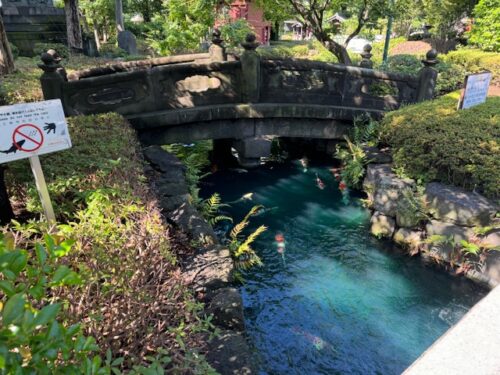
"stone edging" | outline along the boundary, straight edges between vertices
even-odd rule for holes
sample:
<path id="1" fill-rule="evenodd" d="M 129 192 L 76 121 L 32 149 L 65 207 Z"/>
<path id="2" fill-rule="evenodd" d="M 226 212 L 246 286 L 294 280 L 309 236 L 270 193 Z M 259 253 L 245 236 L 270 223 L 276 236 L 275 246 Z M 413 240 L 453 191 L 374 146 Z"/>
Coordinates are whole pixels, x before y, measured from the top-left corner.
<path id="1" fill-rule="evenodd" d="M 466 267 L 464 256 L 449 242 L 459 243 L 463 240 L 494 247 L 500 247 L 500 229 L 492 230 L 483 236 L 476 235 L 473 230 L 474 226 L 488 226 L 499 220 L 494 218 L 498 210 L 498 206 L 481 195 L 455 187 L 433 182 L 426 185 L 424 195 L 426 218 L 422 220 L 416 220 L 409 209 L 403 191 L 415 191 L 416 185 L 414 180 L 398 178 L 392 171 L 391 159 L 376 150 L 368 150 L 373 157 L 367 157 L 372 162 L 367 166 L 363 189 L 368 197 L 368 205 L 372 211 L 371 224 L 371 232 L 378 237 L 388 238 L 405 249 L 412 255 L 420 254 L 424 258 L 446 265 L 454 274 L 461 272 L 467 277 L 491 289 L 500 284 L 500 251 L 489 251 L 486 255 L 473 260 L 479 263 L 472 267 Z M 452 241 L 437 244 L 426 241 L 432 236 L 440 236 Z"/>
<path id="2" fill-rule="evenodd" d="M 185 176 L 185 168 L 183 164 L 178 158 L 164 150 L 159 146 L 150 146 L 143 150 L 145 158 L 149 163 L 150 171 L 153 176 L 149 182 L 157 196 L 160 206 L 166 219 L 189 236 L 189 239 L 195 243 L 196 253 L 186 260 L 183 269 L 183 278 L 190 287 L 196 294 L 198 299 L 205 303 L 205 313 L 213 316 L 212 323 L 218 327 L 221 331 L 220 335 L 209 342 L 209 350 L 206 357 L 209 363 L 221 374 L 250 374 L 257 373 L 251 349 L 247 342 L 244 322 L 242 298 L 238 290 L 232 286 L 234 265 L 229 250 L 219 243 L 212 228 L 203 218 L 191 203 Z"/>

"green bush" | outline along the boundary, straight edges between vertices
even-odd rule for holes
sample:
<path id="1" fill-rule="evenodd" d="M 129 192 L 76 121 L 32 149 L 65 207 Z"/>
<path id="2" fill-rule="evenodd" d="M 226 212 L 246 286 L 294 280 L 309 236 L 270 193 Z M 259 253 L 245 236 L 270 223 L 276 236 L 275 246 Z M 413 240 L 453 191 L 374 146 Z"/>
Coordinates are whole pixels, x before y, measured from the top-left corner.
<path id="1" fill-rule="evenodd" d="M 17 59 L 19 56 L 19 50 L 17 46 L 9 42 L 10 48 L 14 59 Z"/>
<path id="2" fill-rule="evenodd" d="M 50 49 L 52 49 L 56 50 L 60 57 L 64 58 L 68 58 L 69 56 L 69 50 L 67 46 L 61 43 L 35 43 L 33 50 L 36 56 L 40 56 L 41 54 L 46 52 Z"/>
<path id="3" fill-rule="evenodd" d="M 476 49 L 470 49 L 462 49 L 450 52 L 448 54 L 439 56 L 442 61 L 460 66 L 464 69 L 466 73 L 474 73 L 485 70 L 488 70 L 492 72 L 494 77 L 500 77 L 500 53 L 486 52 Z"/>
<path id="4" fill-rule="evenodd" d="M 431 181 L 439 181 L 477 191 L 491 198 L 500 198 L 500 144 L 500 114 L 498 110 L 500 103 L 500 97 L 489 97 L 486 103 L 466 110 L 456 111 L 459 93 L 452 93 L 438 99 L 409 106 L 387 114 L 382 123 L 382 140 L 393 148 L 395 167 L 411 177 L 424 182 Z"/>
<path id="5" fill-rule="evenodd" d="M 479 46 L 482 50 L 489 51 L 500 52 L 500 0 L 480 0 L 474 9 L 474 23 L 470 35 L 470 41 L 471 43 Z"/>
<path id="6" fill-rule="evenodd" d="M 99 52 L 102 57 L 111 58 L 116 58 L 125 57 L 127 56 L 127 52 L 114 44 L 110 43 L 105 43 L 107 44 L 102 44 L 100 50 L 99 48 Z"/>
<path id="7" fill-rule="evenodd" d="M 441 62 L 434 67 L 438 72 L 438 76 L 436 84 L 436 94 L 441 95 L 457 90 L 463 84 L 465 76 L 465 69 L 460 65 L 445 61 L 439 61 Z M 380 69 L 392 72 L 398 72 L 415 75 L 418 75 L 420 70 L 423 66 L 421 60 L 418 56 L 402 54 L 389 57 L 387 63 L 382 65 Z"/>

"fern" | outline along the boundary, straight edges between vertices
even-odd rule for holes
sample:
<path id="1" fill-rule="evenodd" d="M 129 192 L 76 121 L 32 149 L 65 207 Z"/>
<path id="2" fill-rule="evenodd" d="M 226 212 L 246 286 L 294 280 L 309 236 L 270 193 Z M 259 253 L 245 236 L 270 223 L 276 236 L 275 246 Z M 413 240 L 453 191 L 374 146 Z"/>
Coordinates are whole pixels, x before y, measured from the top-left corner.
<path id="1" fill-rule="evenodd" d="M 222 207 L 228 207 L 229 205 L 222 203 L 219 193 L 214 193 L 211 197 L 203 201 L 200 206 L 201 213 L 204 218 L 212 225 L 214 225 L 222 221 L 228 221 L 232 222 L 233 221 L 231 217 L 224 215 L 219 215 L 219 212 Z"/>
<path id="2" fill-rule="evenodd" d="M 259 226 L 254 232 L 249 235 L 244 242 L 239 245 L 237 250 L 236 250 L 234 255 L 237 257 L 241 256 L 244 253 L 246 253 L 254 250 L 250 247 L 251 242 L 252 244 L 258 236 L 267 230 L 267 227 L 263 225 Z"/>

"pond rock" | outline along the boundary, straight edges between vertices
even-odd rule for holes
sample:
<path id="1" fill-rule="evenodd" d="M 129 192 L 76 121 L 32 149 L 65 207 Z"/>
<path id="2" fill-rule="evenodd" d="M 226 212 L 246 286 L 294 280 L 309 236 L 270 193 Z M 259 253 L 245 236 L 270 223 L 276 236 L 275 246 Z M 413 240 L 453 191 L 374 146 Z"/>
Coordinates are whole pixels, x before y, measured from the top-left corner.
<path id="1" fill-rule="evenodd" d="M 395 230 L 395 221 L 393 218 L 376 211 L 373 215 L 371 219 L 371 232 L 374 236 L 379 237 L 392 237 Z"/>
<path id="2" fill-rule="evenodd" d="M 472 229 L 448 223 L 435 220 L 431 220 L 426 226 L 427 237 L 436 236 L 443 236 L 442 241 L 435 241 L 429 244 L 429 252 L 434 256 L 447 262 L 457 259 L 454 258 L 460 258 L 460 254 L 455 252 L 455 245 L 460 243 L 463 240 L 468 241 L 474 233 Z"/>
<path id="3" fill-rule="evenodd" d="M 480 194 L 475 193 L 456 187 L 434 182 L 427 184 L 424 197 L 428 204 L 429 212 L 438 220 L 464 226 L 477 226 L 475 225 L 485 226 L 491 223 L 492 219 L 498 208 L 491 202 Z"/>
<path id="4" fill-rule="evenodd" d="M 254 366 L 255 361 L 252 355 L 252 352 L 248 344 L 245 336 L 241 333 L 237 333 L 233 331 L 222 331 L 219 336 L 213 339 L 208 346 L 209 351 L 206 356 L 210 365 L 222 375 L 243 375 L 258 374 L 258 369 Z"/>
<path id="5" fill-rule="evenodd" d="M 183 274 L 184 278 L 187 284 L 189 284 L 194 291 L 205 293 L 209 291 L 224 287 L 233 281 L 232 274 L 234 265 L 229 250 L 219 245 L 216 245 L 197 254 L 188 259 Z"/>
<path id="6" fill-rule="evenodd" d="M 242 298 L 239 292 L 236 288 L 227 287 L 225 288 L 218 289 L 209 296 L 210 302 L 205 311 L 208 315 L 213 313 L 213 323 L 222 328 L 239 331 L 245 331 L 243 308 L 243 303 Z"/>
<path id="7" fill-rule="evenodd" d="M 163 173 L 167 173 L 173 169 L 184 171 L 185 167 L 183 163 L 174 155 L 166 151 L 159 146 L 150 146 L 143 149 L 146 160 L 154 167 L 155 171 L 156 170 Z"/>
<path id="8" fill-rule="evenodd" d="M 409 249 L 412 254 L 416 253 L 422 247 L 423 243 L 423 231 L 417 230 L 413 230 L 406 228 L 399 228 L 395 233 L 393 237 L 393 241 L 397 244 L 406 249 Z"/>
<path id="9" fill-rule="evenodd" d="M 198 211 L 190 204 L 186 201 L 184 201 L 174 209 L 165 213 L 166 217 L 172 222 L 179 227 L 193 239 L 193 240 L 202 244 L 211 245 L 217 242 L 216 236 L 211 226 L 203 219 Z M 184 195 L 179 197 L 163 198 L 161 204 L 172 204 L 177 203 L 179 199 L 185 199 Z"/>
<path id="10" fill-rule="evenodd" d="M 371 146 L 365 146 L 364 145 L 363 150 L 365 152 L 366 158 L 368 164 L 387 164 L 392 163 L 392 157 L 388 151 L 389 150 L 380 150 L 379 148 Z"/>

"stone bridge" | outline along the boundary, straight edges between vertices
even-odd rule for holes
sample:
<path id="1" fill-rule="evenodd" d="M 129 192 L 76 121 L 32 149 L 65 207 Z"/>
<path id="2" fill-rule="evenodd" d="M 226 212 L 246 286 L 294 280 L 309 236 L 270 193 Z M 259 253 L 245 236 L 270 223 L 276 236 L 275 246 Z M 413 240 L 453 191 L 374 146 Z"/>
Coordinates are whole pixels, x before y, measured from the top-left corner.
<path id="1" fill-rule="evenodd" d="M 367 113 L 377 118 L 387 111 L 396 109 L 404 103 L 412 103 L 432 98 L 437 74 L 432 67 L 437 61 L 435 51 L 430 51 L 418 76 L 372 70 L 370 47 L 366 45 L 360 67 L 304 60 L 284 59 L 264 59 L 259 56 L 254 36 L 249 35 L 243 44 L 244 52 L 239 56 L 227 55 L 218 34 L 216 34 L 208 53 L 174 56 L 134 62 L 127 62 L 80 71 L 68 75 L 60 64 L 60 60 L 53 51 L 42 55 L 42 63 L 38 65 L 44 72 L 40 79 L 45 99 L 61 98 L 66 115 L 92 114 L 113 111 L 124 115 L 138 131 L 141 141 L 146 144 L 164 144 L 209 139 L 253 139 L 267 135 L 290 137 L 341 139 L 347 132 L 355 117 Z"/>

